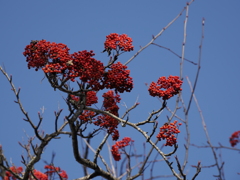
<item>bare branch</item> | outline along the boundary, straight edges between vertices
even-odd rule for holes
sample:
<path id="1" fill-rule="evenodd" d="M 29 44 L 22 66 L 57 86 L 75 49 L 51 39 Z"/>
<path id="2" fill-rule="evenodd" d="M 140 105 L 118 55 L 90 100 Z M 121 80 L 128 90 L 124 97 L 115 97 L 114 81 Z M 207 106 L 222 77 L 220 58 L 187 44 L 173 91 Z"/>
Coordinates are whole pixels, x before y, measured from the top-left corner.
<path id="1" fill-rule="evenodd" d="M 164 100 L 162 104 L 162 106 L 159 110 L 155 111 L 152 112 L 148 118 L 144 121 L 136 123 L 137 126 L 143 125 L 150 122 L 153 116 L 154 115 L 158 113 L 160 113 L 154 118 L 153 122 L 150 123 L 155 123 L 155 122 L 160 115 L 160 114 L 166 106 L 167 102 L 166 104 L 166 100 Z"/>
<path id="2" fill-rule="evenodd" d="M 193 94 L 193 98 L 195 102 L 197 107 L 200 114 L 200 116 L 202 120 L 202 125 L 207 139 L 207 143 L 208 143 L 212 151 L 216 164 L 219 174 L 219 177 L 223 179 L 225 178 L 223 177 L 222 176 L 222 171 L 220 165 L 219 166 L 217 155 L 213 146 L 211 143 L 207 128 L 202 112 L 199 105 L 196 97 L 194 93 Z M 192 86 L 190 80 L 189 81 L 188 77 L 186 78 L 190 87 L 190 88 L 192 92 Z"/>
<path id="3" fill-rule="evenodd" d="M 5 72 L 1 66 L 0 67 L 1 72 L 5 75 L 5 76 L 9 82 L 15 95 L 17 99 L 17 101 L 16 101 L 20 108 L 22 112 L 25 116 L 26 117 L 25 121 L 29 122 L 33 129 L 34 129 L 36 136 L 40 139 L 38 140 L 42 140 L 42 139 L 39 135 L 37 130 L 37 126 L 36 128 L 35 126 L 32 122 L 29 116 L 28 115 L 28 114 L 24 109 L 19 97 L 19 94 L 20 90 L 17 91 L 13 83 L 12 82 L 12 76 L 9 77 L 7 73 Z"/>
<path id="4" fill-rule="evenodd" d="M 200 70 L 201 66 L 201 61 L 202 51 L 202 47 L 204 35 L 204 25 L 205 21 L 203 17 L 202 24 L 202 32 L 201 41 L 199 47 L 199 53 L 198 64 L 198 68 L 195 79 L 194 84 L 190 98 L 186 113 L 187 114 L 188 114 L 191 104 L 193 96 L 193 94 L 195 91 L 197 83 Z"/>
<path id="5" fill-rule="evenodd" d="M 151 44 L 167 50 L 169 51 L 181 59 L 182 59 L 182 57 L 173 51 L 169 48 L 159 45 L 155 43 L 153 43 Z M 184 59 L 184 60 L 189 62 L 195 65 L 196 65 L 198 64 L 194 62 L 185 58 Z"/>
<path id="6" fill-rule="evenodd" d="M 198 164 L 196 167 L 196 172 L 192 179 L 192 180 L 196 180 L 195 179 L 201 171 L 201 163 L 199 161 Z"/>
<path id="7" fill-rule="evenodd" d="M 135 58 L 145 49 L 153 43 L 158 37 L 162 35 L 164 31 L 170 27 L 182 14 L 185 11 L 186 7 L 184 7 L 180 13 L 170 22 L 156 35 L 154 36 L 153 37 L 151 41 L 143 47 L 140 48 L 136 54 L 135 52 L 135 55 L 130 58 L 124 65 L 127 65 L 129 63 Z M 188 4 L 187 6 L 188 6 L 195 0 L 191 0 Z"/>

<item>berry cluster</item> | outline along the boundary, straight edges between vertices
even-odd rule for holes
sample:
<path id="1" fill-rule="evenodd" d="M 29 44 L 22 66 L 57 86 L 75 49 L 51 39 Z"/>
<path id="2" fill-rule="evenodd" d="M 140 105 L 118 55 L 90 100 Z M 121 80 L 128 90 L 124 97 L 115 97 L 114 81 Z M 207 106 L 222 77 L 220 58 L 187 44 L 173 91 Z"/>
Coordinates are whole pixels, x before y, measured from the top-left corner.
<path id="1" fill-rule="evenodd" d="M 119 137 L 119 133 L 117 129 L 116 129 L 118 125 L 118 121 L 115 119 L 107 115 L 100 115 L 102 116 L 98 116 L 96 121 L 93 123 L 96 125 L 107 129 L 108 131 L 108 133 L 112 134 L 112 138 L 113 140 L 117 140 Z M 119 103 L 121 99 L 119 95 L 118 94 L 114 95 L 114 91 L 110 90 L 109 91 L 103 94 L 104 99 L 103 104 L 104 110 L 107 111 L 108 111 L 116 116 L 119 116 L 118 112 L 119 108 L 117 104 L 118 103 Z"/>
<path id="2" fill-rule="evenodd" d="M 118 116 L 118 112 L 119 108 L 117 105 L 118 102 L 119 104 L 121 99 L 119 94 L 116 94 L 115 96 L 114 91 L 110 90 L 109 91 L 103 94 L 104 102 L 103 100 L 103 105 L 105 109 L 105 111 L 108 111 L 113 114 L 117 116 Z"/>
<path id="3" fill-rule="evenodd" d="M 91 57 L 95 55 L 92 50 L 89 52 L 85 50 L 83 51 L 76 52 L 71 55 L 71 64 L 68 65 L 68 72 L 64 75 L 66 76 L 73 81 L 77 77 L 79 77 L 81 81 L 89 84 L 92 88 L 92 89 L 97 91 L 97 90 L 105 88 L 100 85 L 104 72 L 104 68 L 103 63 Z"/>
<path id="4" fill-rule="evenodd" d="M 36 178 L 40 180 L 48 180 L 48 176 L 45 174 L 37 170 L 33 170 L 33 173 Z M 34 179 L 35 178 L 30 178 L 30 180 Z"/>
<path id="5" fill-rule="evenodd" d="M 94 120 L 96 119 L 94 118 L 96 114 L 95 112 L 87 110 L 82 111 L 84 112 L 79 116 L 79 119 L 85 122 L 90 122 L 90 123 Z"/>
<path id="6" fill-rule="evenodd" d="M 129 76 L 130 72 L 130 70 L 126 70 L 127 68 L 128 67 L 119 62 L 116 63 L 111 65 L 110 68 L 110 69 L 106 74 L 104 78 L 104 80 L 105 88 L 110 89 L 115 89 L 116 93 L 117 92 L 123 93 L 124 91 L 129 92 L 132 90 L 133 86 L 133 81 L 131 77 Z"/>
<path id="7" fill-rule="evenodd" d="M 86 106 L 91 106 L 92 104 L 96 104 L 98 101 L 98 97 L 96 96 L 96 92 L 94 91 L 89 91 L 87 92 L 86 93 Z M 73 101 L 75 105 L 78 105 L 80 98 L 78 96 L 70 95 L 71 100 Z"/>
<path id="8" fill-rule="evenodd" d="M 149 88 L 148 90 L 151 96 L 156 97 L 154 96 L 162 97 L 163 100 L 166 100 L 177 94 L 182 90 L 181 87 L 182 83 L 183 83 L 179 78 L 178 76 L 172 76 L 170 75 L 167 80 L 165 76 L 159 78 L 157 82 L 158 83 L 153 82 L 151 83 Z M 162 89 L 166 89 L 167 90 L 162 90 Z"/>
<path id="9" fill-rule="evenodd" d="M 63 170 L 62 171 L 59 167 L 55 167 L 50 165 L 47 165 L 43 168 L 47 170 L 45 173 L 43 173 L 35 169 L 33 171 L 34 176 L 38 179 L 40 180 L 44 180 L 53 179 L 50 177 L 52 177 L 57 174 L 61 177 L 58 177 L 63 180 L 67 180 L 68 178 L 68 177 L 67 173 Z M 22 167 L 17 167 L 13 166 L 9 168 L 11 171 L 21 176 L 24 174 L 23 169 Z M 3 179 L 4 180 L 16 180 L 16 178 L 8 171 L 7 170 Z M 30 174 L 29 180 L 34 180 L 35 178 L 31 175 Z"/>
<path id="10" fill-rule="evenodd" d="M 164 140 L 166 139 L 166 143 L 165 146 L 171 146 L 177 143 L 177 139 L 174 134 L 177 134 L 181 132 L 178 129 L 177 125 L 177 121 L 173 121 L 175 122 L 168 124 L 169 123 L 165 123 L 161 128 L 160 126 L 160 131 L 158 135 L 157 136 L 157 137 L 159 141 Z M 181 123 L 178 124 L 179 125 L 181 125 Z"/>
<path id="11" fill-rule="evenodd" d="M 105 48 L 105 50 L 110 51 L 113 49 L 119 51 L 117 50 L 126 51 L 132 51 L 134 47 L 132 45 L 132 39 L 125 34 L 120 35 L 116 33 L 111 33 L 110 35 L 106 36 L 106 40 L 104 44 Z"/>
<path id="12" fill-rule="evenodd" d="M 21 167 L 17 167 L 13 166 L 9 168 L 10 170 L 16 174 L 21 175 L 23 171 L 23 168 Z M 7 170 L 3 179 L 4 180 L 16 180 L 16 178 L 8 171 Z"/>
<path id="13" fill-rule="evenodd" d="M 65 44 L 59 43 L 58 44 L 53 42 L 54 43 L 47 42 L 46 40 L 43 40 L 39 41 L 33 41 L 28 45 L 27 45 L 23 54 L 26 58 L 26 60 L 28 63 L 28 68 L 30 69 L 31 67 L 35 68 L 36 72 L 38 69 L 43 67 L 49 63 L 48 68 L 45 69 L 45 71 L 57 72 L 61 72 L 61 70 L 65 68 L 61 66 L 69 61 L 69 50 L 70 50 Z M 51 62 L 48 60 L 52 60 Z"/>
<path id="14" fill-rule="evenodd" d="M 234 132 L 231 136 L 229 140 L 230 140 L 230 143 L 233 148 L 238 142 L 239 144 L 240 140 L 240 131 L 235 131 L 237 132 Z"/>
<path id="15" fill-rule="evenodd" d="M 121 141 L 117 141 L 112 147 L 111 151 L 113 156 L 115 160 L 115 161 L 119 161 L 121 159 L 121 155 L 119 151 L 119 149 L 122 149 L 130 144 L 130 142 L 134 142 L 131 138 L 127 137 L 123 138 Z"/>
<path id="16" fill-rule="evenodd" d="M 127 66 L 123 65 L 119 62 L 110 66 L 105 69 L 103 63 L 93 58 L 94 54 L 92 50 L 89 52 L 85 50 L 76 52 L 72 54 L 69 53 L 69 48 L 65 44 L 59 43 L 60 44 L 48 42 L 45 39 L 40 41 L 33 41 L 28 45 L 27 45 L 23 54 L 25 56 L 28 63 L 28 68 L 35 68 L 36 72 L 40 67 L 45 73 L 50 74 L 62 76 L 60 79 L 75 81 L 77 77 L 84 83 L 88 83 L 92 90 L 97 91 L 102 89 L 107 88 L 115 89 L 116 92 L 121 92 L 121 93 L 125 91 L 130 92 L 133 87 L 133 82 L 131 77 L 129 75 L 131 71 L 127 70 Z M 128 46 L 126 40 L 130 38 L 125 35 L 120 35 L 121 39 L 117 44 L 122 50 L 126 50 Z"/>
<path id="17" fill-rule="evenodd" d="M 66 180 L 68 179 L 68 174 L 67 176 L 66 171 L 62 170 L 58 167 L 55 167 L 51 165 L 47 165 L 43 168 L 47 170 L 45 173 L 48 177 L 53 177 L 54 174 L 57 173 L 61 176 L 61 179 Z"/>

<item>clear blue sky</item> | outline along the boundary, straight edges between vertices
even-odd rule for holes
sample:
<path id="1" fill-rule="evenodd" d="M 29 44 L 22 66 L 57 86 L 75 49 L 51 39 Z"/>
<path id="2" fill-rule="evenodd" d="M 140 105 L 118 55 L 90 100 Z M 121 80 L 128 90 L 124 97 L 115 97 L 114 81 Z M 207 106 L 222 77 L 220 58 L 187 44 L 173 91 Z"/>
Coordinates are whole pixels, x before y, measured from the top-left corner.
<path id="1" fill-rule="evenodd" d="M 44 76 L 41 71 L 35 73 L 34 69 L 28 70 L 25 58 L 22 54 L 26 45 L 32 40 L 46 39 L 48 41 L 66 44 L 73 52 L 81 50 L 93 50 L 96 54 L 95 58 L 107 63 L 108 59 L 106 55 L 101 53 L 105 36 L 111 33 L 127 34 L 133 39 L 134 51 L 120 56 L 119 60 L 124 63 L 143 46 L 178 14 L 186 4 L 186 0 L 138 1 L 61 1 L 10 1 L 0 1 L 0 22 L 1 26 L 0 41 L 0 63 L 4 65 L 8 73 L 13 75 L 13 81 L 17 87 L 21 87 L 21 99 L 24 106 L 35 123 L 39 122 L 37 113 L 44 105 L 45 109 L 43 128 L 49 134 L 54 128 L 54 111 L 59 108 L 64 108 L 66 113 L 67 108 L 62 99 L 63 94 L 58 91 L 54 91 L 46 81 L 41 82 Z M 189 8 L 189 17 L 187 33 L 186 58 L 196 62 L 198 58 L 198 50 L 201 34 L 201 21 L 203 17 L 206 19 L 201 68 L 196 94 L 207 124 L 212 143 L 217 146 L 220 141 L 223 145 L 230 146 L 229 137 L 235 131 L 240 130 L 239 116 L 240 86 L 240 37 L 239 12 L 240 2 L 236 0 L 205 1 L 195 0 Z M 134 91 L 122 95 L 122 101 L 130 107 L 139 96 L 140 106 L 130 115 L 130 121 L 134 122 L 146 119 L 150 111 L 158 109 L 161 105 L 157 99 L 149 96 L 145 84 L 157 80 L 159 76 L 179 75 L 179 59 L 169 52 L 151 45 L 129 64 L 129 68 L 134 81 Z M 18 143 L 27 141 L 26 134 L 33 137 L 33 132 L 28 124 L 22 120 L 23 116 L 18 107 L 14 102 L 15 98 L 7 81 L 4 76 L 0 75 L 1 88 L 0 107 L 1 116 L 0 123 L 0 143 L 3 147 L 5 156 L 16 165 L 20 167 L 21 155 L 25 153 Z M 81 166 L 74 162 L 71 149 L 70 138 L 64 137 L 60 140 L 56 140 L 49 145 L 42 156 L 44 160 L 50 161 L 52 151 L 56 151 L 55 165 L 59 166 L 69 174 L 70 179 L 81 177 L 82 173 Z M 155 42 L 163 46 L 169 47 L 180 55 L 183 37 L 183 22 L 185 18 L 184 14 Z M 240 165 L 238 152 L 223 149 L 218 151 L 225 162 L 224 169 L 226 179 L 239 179 Z M 205 166 L 215 164 L 210 149 L 198 149 L 191 146 L 187 169 L 190 179 L 196 170 L 190 167 L 200 161 Z M 191 139 L 192 143 L 199 145 L 206 144 L 206 139 L 202 129 L 200 117 L 194 103 L 189 115 Z M 135 139 L 138 153 L 142 153 L 141 137 L 138 133 L 130 134 L 130 129 L 120 128 L 121 137 L 130 136 Z M 184 77 L 189 75 L 190 81 L 194 79 L 197 67 L 185 62 Z M 216 168 L 202 170 L 197 179 L 216 179 L 211 175 L 216 174 Z M 184 152 L 183 142 L 186 135 L 183 131 L 179 136 L 179 149 L 176 153 L 181 160 Z M 165 162 L 156 168 L 160 175 L 170 174 L 165 168 Z M 185 79 L 184 81 L 183 92 L 186 102 L 189 96 L 189 88 Z M 166 113 L 159 118 L 159 124 L 166 122 Z M 36 165 L 38 170 L 43 170 L 43 160 Z M 168 106 L 173 107 L 175 99 L 168 101 Z M 149 172 L 147 168 L 145 178 Z M 121 112 L 125 112 L 122 106 Z M 101 138 L 102 134 L 97 138 Z"/>

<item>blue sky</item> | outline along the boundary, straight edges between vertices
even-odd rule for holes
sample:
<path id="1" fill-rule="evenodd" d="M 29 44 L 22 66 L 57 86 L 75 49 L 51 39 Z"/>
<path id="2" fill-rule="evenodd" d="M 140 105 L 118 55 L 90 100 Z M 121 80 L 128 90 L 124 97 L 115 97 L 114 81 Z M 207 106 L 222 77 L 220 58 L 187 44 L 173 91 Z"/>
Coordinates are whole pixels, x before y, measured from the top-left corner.
<path id="1" fill-rule="evenodd" d="M 37 113 L 44 105 L 45 109 L 44 120 L 42 128 L 49 134 L 54 128 L 54 113 L 60 106 L 66 114 L 67 108 L 62 98 L 64 94 L 51 88 L 46 79 L 42 81 L 44 74 L 27 68 L 27 64 L 22 53 L 26 45 L 32 40 L 46 39 L 48 41 L 66 44 L 73 52 L 83 50 L 93 50 L 96 54 L 95 58 L 107 64 L 108 60 L 107 55 L 101 53 L 106 35 L 112 33 L 127 34 L 133 39 L 134 51 L 121 55 L 119 59 L 123 64 L 136 53 L 140 47 L 145 45 L 182 10 L 187 2 L 183 0 L 141 1 L 64 1 L 60 0 L 56 1 L 0 1 L 0 21 L 1 27 L 0 40 L 1 62 L 5 67 L 7 72 L 13 76 L 13 81 L 16 87 L 21 87 L 21 100 L 25 108 L 36 124 L 38 120 Z M 212 143 L 217 146 L 219 142 L 230 147 L 229 138 L 234 131 L 240 130 L 239 115 L 240 55 L 240 29 L 239 20 L 240 14 L 239 10 L 240 2 L 235 0 L 203 1 L 197 0 L 189 7 L 189 16 L 187 28 L 187 39 L 185 57 L 195 62 L 198 60 L 199 45 L 201 37 L 201 23 L 203 16 L 205 20 L 205 36 L 203 44 L 201 69 L 197 87 L 196 94 L 204 116 Z M 138 96 L 140 104 L 130 115 L 130 121 L 135 122 L 146 119 L 151 111 L 159 108 L 161 104 L 157 99 L 149 96 L 145 83 L 150 83 L 157 80 L 159 76 L 179 75 L 179 59 L 168 51 L 151 45 L 128 65 L 134 81 L 134 88 L 132 92 L 121 95 L 123 101 L 131 108 Z M 15 98 L 5 77 L 0 74 L 1 89 L 2 95 L 0 99 L 1 116 L 0 125 L 0 143 L 3 147 L 5 156 L 16 165 L 20 166 L 21 156 L 25 152 L 17 143 L 27 141 L 26 134 L 33 137 L 33 132 L 29 125 L 22 120 L 23 116 L 18 107 L 14 102 Z M 56 152 L 55 164 L 66 170 L 69 175 L 70 179 L 81 177 L 82 173 L 81 166 L 75 163 L 72 155 L 70 139 L 63 136 L 61 140 L 56 140 L 49 145 L 43 155 L 44 160 L 50 161 L 52 151 Z M 183 25 L 185 13 L 179 19 L 156 40 L 157 44 L 170 48 L 180 55 L 183 38 Z M 217 151 L 225 162 L 224 169 L 226 179 L 237 179 L 240 165 L 238 152 L 223 149 Z M 201 119 L 194 103 L 189 115 L 189 123 L 192 143 L 199 145 L 207 144 L 201 123 Z M 188 178 L 192 177 L 195 171 L 191 166 L 201 161 L 204 166 L 215 164 L 210 149 L 199 149 L 191 146 L 189 157 L 189 162 L 186 170 L 189 174 Z M 128 128 L 120 128 L 121 137 L 130 136 L 137 141 L 135 145 L 141 154 L 143 140 L 138 133 L 134 133 Z M 197 67 L 189 63 L 185 62 L 183 77 L 188 76 L 192 82 L 196 73 Z M 197 179 L 215 179 L 212 175 L 217 173 L 215 168 L 204 168 Z M 183 130 L 179 137 L 179 148 L 177 154 L 181 161 L 184 150 L 183 144 L 185 135 Z M 190 93 L 186 79 L 184 79 L 183 96 L 187 103 Z M 156 168 L 161 175 L 170 174 L 163 163 Z M 164 112 L 159 119 L 160 124 L 166 122 L 167 112 Z M 169 107 L 174 108 L 175 98 L 168 101 Z M 40 161 L 36 166 L 37 169 L 42 170 L 44 162 Z M 99 134 L 95 139 L 100 140 L 103 134 Z M 148 178 L 148 168 L 145 172 L 145 178 Z M 107 156 L 107 151 L 102 153 Z M 165 149 L 167 153 L 171 149 Z M 121 106 L 123 112 L 125 107 Z M 64 112 L 61 118 L 64 118 Z"/>

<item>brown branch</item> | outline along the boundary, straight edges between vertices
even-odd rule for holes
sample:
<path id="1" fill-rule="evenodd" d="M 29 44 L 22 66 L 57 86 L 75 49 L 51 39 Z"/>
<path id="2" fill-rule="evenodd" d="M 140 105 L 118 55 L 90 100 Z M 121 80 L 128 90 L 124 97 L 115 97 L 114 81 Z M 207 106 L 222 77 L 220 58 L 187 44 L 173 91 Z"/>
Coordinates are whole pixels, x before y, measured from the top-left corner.
<path id="1" fill-rule="evenodd" d="M 57 122 L 61 113 L 63 110 L 64 109 L 60 109 L 58 112 L 54 112 L 55 116 L 55 131 L 57 132 L 58 131 L 57 126 Z"/>
<path id="2" fill-rule="evenodd" d="M 116 180 L 116 178 L 114 177 L 109 173 L 103 170 L 95 163 L 87 159 L 82 158 L 79 153 L 78 141 L 77 137 L 78 135 L 76 129 L 76 127 L 74 123 L 81 113 L 82 112 L 82 108 L 79 108 L 76 113 L 69 119 L 66 117 L 67 121 L 68 119 L 69 124 L 72 134 L 72 141 L 73 153 L 76 161 L 80 164 L 90 168 L 95 171 L 94 177 L 97 176 L 101 176 L 107 179 L 112 180 Z M 88 176 L 86 177 L 92 177 L 90 176 L 92 175 Z"/>
<path id="3" fill-rule="evenodd" d="M 9 82 L 15 95 L 17 100 L 16 102 L 19 106 L 20 109 L 24 115 L 25 115 L 26 119 L 23 119 L 28 122 L 29 122 L 29 123 L 32 127 L 33 128 L 35 133 L 39 140 L 42 140 L 41 136 L 38 133 L 38 126 L 36 127 L 33 123 L 28 115 L 28 114 L 24 109 L 19 97 L 20 89 L 18 89 L 18 92 L 16 89 L 12 81 L 12 76 L 9 77 L 9 76 L 0 65 L 0 69 L 1 71 L 5 76 Z M 41 123 L 40 121 L 39 124 Z"/>
<path id="4" fill-rule="evenodd" d="M 139 169 L 138 173 L 130 178 L 130 179 L 134 179 L 138 177 L 142 174 L 143 174 L 146 164 L 147 163 L 150 156 L 151 155 L 154 148 L 153 145 L 148 153 L 148 154 L 145 158 L 144 156 L 144 161 L 142 163 L 141 167 Z M 158 142 L 158 138 L 155 143 L 156 146 Z"/>
<path id="5" fill-rule="evenodd" d="M 165 100 L 164 100 L 162 104 L 162 106 L 159 110 L 155 111 L 152 112 L 148 118 L 144 121 L 136 123 L 136 127 L 137 126 L 143 125 L 150 122 L 153 116 L 154 115 L 158 113 L 159 113 L 154 119 L 151 123 L 155 123 L 155 122 L 160 115 L 163 110 L 166 106 L 166 104 L 167 104 Z"/>
<path id="6" fill-rule="evenodd" d="M 198 164 L 196 167 L 196 172 L 192 179 L 192 180 L 196 180 L 195 179 L 201 171 L 201 163 L 199 161 Z"/>
<path id="7" fill-rule="evenodd" d="M 93 162 L 97 164 L 97 157 L 99 156 L 104 164 L 108 171 L 109 173 L 110 171 L 110 169 L 105 161 L 101 155 L 100 157 L 100 151 L 102 150 L 103 146 L 106 142 L 110 134 L 108 133 L 107 133 L 102 141 L 98 147 L 95 153 Z"/>
<path id="8" fill-rule="evenodd" d="M 177 166 L 180 173 L 184 180 L 186 179 L 186 173 L 185 175 L 182 169 L 179 161 L 176 155 L 175 158 L 177 162 Z"/>

